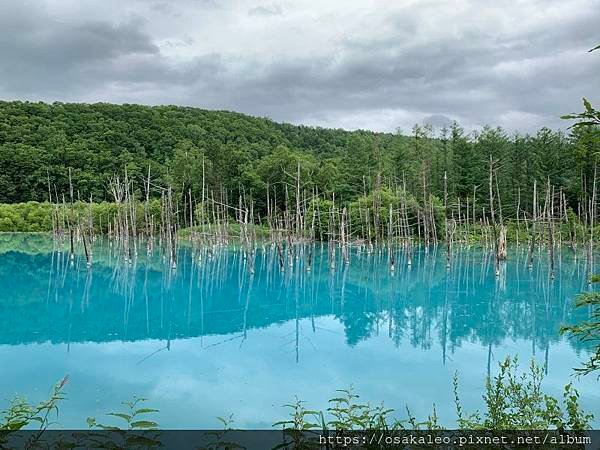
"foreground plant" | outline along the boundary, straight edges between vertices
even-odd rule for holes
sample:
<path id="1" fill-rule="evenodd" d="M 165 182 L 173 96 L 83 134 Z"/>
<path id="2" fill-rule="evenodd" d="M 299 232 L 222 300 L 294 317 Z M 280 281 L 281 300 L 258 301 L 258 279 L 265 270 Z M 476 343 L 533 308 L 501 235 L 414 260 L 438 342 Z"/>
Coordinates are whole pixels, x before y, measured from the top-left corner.
<path id="1" fill-rule="evenodd" d="M 485 405 L 484 411 L 465 412 L 460 399 L 458 377 L 454 378 L 454 390 L 458 428 L 473 430 L 585 430 L 590 428 L 593 415 L 584 412 L 580 405 L 578 392 L 570 383 L 565 386 L 562 401 L 542 391 L 544 368 L 532 361 L 527 371 L 520 373 L 518 358 L 507 358 L 500 363 L 498 374 L 487 379 L 483 397 Z M 399 419 L 392 414 L 395 410 L 387 408 L 382 404 L 375 407 L 359 401 L 359 396 L 351 389 L 338 391 L 341 395 L 329 400 L 332 406 L 327 409 L 327 413 L 305 408 L 304 402 L 298 400 L 294 403 L 286 406 L 290 411 L 289 419 L 277 422 L 273 426 L 282 427 L 291 437 L 298 436 L 298 432 L 310 430 L 328 431 L 377 430 L 386 431 L 409 430 L 439 430 L 443 429 L 438 420 L 435 408 L 427 419 L 418 421 L 407 408 L 407 418 Z"/>
<path id="2" fill-rule="evenodd" d="M 125 407 L 125 411 L 107 413 L 108 416 L 119 419 L 120 425 L 105 425 L 100 423 L 93 417 L 87 417 L 87 423 L 90 430 L 99 429 L 103 431 L 97 432 L 91 432 L 82 436 L 81 442 L 87 446 L 97 446 L 95 448 L 126 449 L 149 449 L 163 446 L 162 445 L 158 431 L 158 423 L 147 419 L 147 414 L 154 414 L 159 412 L 159 410 L 141 406 L 147 399 L 134 396 L 131 401 L 121 402 Z"/>
<path id="3" fill-rule="evenodd" d="M 517 357 L 503 360 L 496 375 L 487 379 L 483 398 L 485 407 L 483 411 L 465 412 L 460 400 L 458 376 L 454 378 L 454 390 L 458 430 L 501 431 L 508 434 L 519 431 L 518 436 L 539 430 L 555 430 L 577 434 L 591 427 L 593 415 L 582 411 L 577 390 L 568 383 L 560 400 L 542 391 L 544 368 L 533 361 L 527 369 L 521 373 Z M 301 449 L 338 448 L 334 446 L 323 446 L 323 435 L 355 441 L 358 435 L 364 439 L 364 431 L 381 433 L 381 436 L 400 438 L 408 431 L 438 431 L 453 434 L 439 423 L 435 407 L 429 417 L 419 421 L 407 408 L 405 417 L 401 419 L 382 403 L 374 406 L 364 401 L 351 389 L 338 390 L 325 412 L 306 408 L 304 402 L 298 399 L 293 403 L 285 405 L 289 412 L 289 417 L 272 425 L 282 430 L 283 438 L 275 449 Z M 146 419 L 147 415 L 158 413 L 156 409 L 144 407 L 145 399 L 134 397 L 132 401 L 123 402 L 126 411 L 106 414 L 121 423 L 116 425 L 104 425 L 91 417 L 87 419 L 89 432 L 69 434 L 48 439 L 53 444 L 61 444 L 63 448 L 77 448 L 144 449 L 162 447 L 166 436 L 161 436 L 156 422 Z M 0 427 L 0 449 L 6 440 L 5 433 L 23 428 L 34 422 L 40 423 L 39 431 L 30 441 L 43 444 L 42 434 L 53 423 L 48 419 L 50 412 L 58 412 L 57 403 L 64 398 L 62 391 L 66 378 L 55 387 L 50 399 L 35 406 L 15 400 L 4 414 Z M 220 420 L 224 426 L 222 431 L 210 433 L 201 448 L 208 450 L 245 448 L 236 443 L 232 416 Z M 403 444 L 362 440 L 358 443 L 365 449 L 406 448 Z M 463 448 L 499 448 L 469 445 Z M 411 448 L 432 448 L 428 444 Z M 544 448 L 564 448 L 559 445 Z M 43 448 L 38 445 L 28 448 Z"/>
<path id="4" fill-rule="evenodd" d="M 543 392 L 541 387 L 544 376 L 544 368 L 532 361 L 527 372 L 519 373 L 518 358 L 506 358 L 499 365 L 499 371 L 497 375 L 486 380 L 485 394 L 483 396 L 486 408 L 484 412 L 465 413 L 461 404 L 458 389 L 458 377 L 454 378 L 454 392 L 458 427 L 462 429 L 485 430 L 545 430 L 549 429 L 568 430 L 585 430 L 589 428 L 594 415 L 583 412 L 579 403 L 579 395 L 576 389 L 570 383 L 565 386 L 562 403 L 557 399 Z"/>
<path id="5" fill-rule="evenodd" d="M 588 360 L 580 367 L 574 369 L 579 375 L 586 375 L 596 371 L 600 370 L 600 293 L 594 292 L 580 294 L 577 298 L 575 304 L 577 308 L 587 307 L 591 309 L 589 320 L 580 324 L 572 326 L 566 326 L 561 328 L 561 333 L 565 333 L 577 338 L 582 342 L 592 347 L 592 353 Z M 595 283 L 600 282 L 600 275 L 593 275 L 590 281 Z"/>
<path id="6" fill-rule="evenodd" d="M 520 372 L 517 357 L 504 359 L 499 365 L 498 375 L 486 379 L 484 398 L 485 410 L 466 413 L 460 401 L 458 377 L 454 378 L 454 390 L 458 430 L 503 431 L 509 435 L 517 431 L 515 438 L 537 430 L 580 431 L 589 429 L 594 416 L 583 411 L 580 405 L 578 391 L 570 384 L 565 386 L 562 401 L 542 391 L 544 368 L 532 361 L 527 371 Z M 276 448 L 283 449 L 323 449 L 323 436 L 329 436 L 349 442 L 358 442 L 363 449 L 406 448 L 403 444 L 372 442 L 368 438 L 379 433 L 383 436 L 402 439 L 404 431 L 450 431 L 440 425 L 435 408 L 427 419 L 418 421 L 408 409 L 406 418 L 400 419 L 393 415 L 394 410 L 381 405 L 374 407 L 367 403 L 360 402 L 360 397 L 351 389 L 337 391 L 341 394 L 329 401 L 331 405 L 326 412 L 308 409 L 298 398 L 294 404 L 285 405 L 290 411 L 288 419 L 275 423 L 274 427 L 282 427 L 285 441 Z M 468 444 L 463 448 L 500 448 L 494 445 L 488 447 Z M 410 448 L 433 448 L 425 442 L 422 447 L 417 445 Z M 544 448 L 563 448 L 561 443 Z M 366 435 L 356 433 L 368 431 Z"/>
<path id="7" fill-rule="evenodd" d="M 12 400 L 8 408 L 0 413 L 0 449 L 3 445 L 12 434 L 26 427 L 30 427 L 35 431 L 29 439 L 29 444 L 33 447 L 39 442 L 44 432 L 52 425 L 57 423 L 51 420 L 54 415 L 58 419 L 58 406 L 59 402 L 65 399 L 63 390 L 68 381 L 68 376 L 66 376 L 54 386 L 48 399 L 35 404 L 30 403 L 24 398 L 18 397 Z"/>
<path id="8" fill-rule="evenodd" d="M 25 398 L 19 397 L 12 400 L 8 408 L 0 413 L 0 436 L 4 435 L 8 432 L 22 429 L 27 426 L 36 424 L 40 433 L 47 429 L 51 425 L 56 423 L 50 420 L 52 412 L 58 417 L 58 403 L 65 399 L 63 389 L 68 381 L 68 377 L 66 376 L 54 386 L 48 399 L 36 404 L 30 404 Z"/>
<path id="9" fill-rule="evenodd" d="M 562 116 L 561 118 L 569 120 L 576 120 L 578 121 L 572 126 L 575 127 L 596 126 L 600 125 L 600 111 L 595 109 L 585 97 L 583 100 L 585 111 L 580 113 L 574 113 Z M 589 52 L 594 52 L 600 49 L 600 45 L 599 45 L 589 50 Z"/>
<path id="10" fill-rule="evenodd" d="M 96 418 L 92 417 L 87 417 L 87 423 L 89 428 L 99 428 L 105 430 L 154 430 L 158 429 L 158 424 L 145 418 L 147 414 L 158 413 L 160 410 L 138 406 L 147 401 L 147 399 L 134 396 L 131 401 L 123 402 L 121 403 L 126 407 L 126 411 L 122 412 L 111 412 L 106 415 L 119 419 L 125 423 L 124 427 L 121 427 L 113 425 L 104 425 L 97 422 Z"/>

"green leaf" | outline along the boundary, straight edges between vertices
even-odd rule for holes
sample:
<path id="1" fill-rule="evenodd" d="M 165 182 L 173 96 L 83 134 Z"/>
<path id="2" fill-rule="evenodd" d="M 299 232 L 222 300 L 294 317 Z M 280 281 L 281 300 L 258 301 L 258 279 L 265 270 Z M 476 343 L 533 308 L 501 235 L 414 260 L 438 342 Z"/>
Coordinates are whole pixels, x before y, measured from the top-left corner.
<path id="1" fill-rule="evenodd" d="M 117 417 L 122 419 L 128 422 L 131 420 L 131 416 L 123 413 L 109 413 L 106 415 Z"/>
<path id="2" fill-rule="evenodd" d="M 98 427 L 103 430 L 108 431 L 124 431 L 120 428 L 115 426 L 107 426 L 99 424 L 97 424 Z"/>
<path id="3" fill-rule="evenodd" d="M 594 121 L 582 121 L 584 122 L 579 122 L 575 124 L 574 123 L 574 127 L 591 126 L 598 125 L 598 123 Z"/>
<path id="4" fill-rule="evenodd" d="M 18 430 L 27 425 L 27 422 L 25 421 L 19 421 L 17 422 L 12 422 L 8 424 L 8 429 L 11 430 Z"/>
<path id="5" fill-rule="evenodd" d="M 135 411 L 134 410 L 134 415 L 149 413 L 158 413 L 159 411 L 159 410 L 151 408 L 142 408 Z"/>
<path id="6" fill-rule="evenodd" d="M 592 51 L 598 50 L 600 49 L 600 45 L 597 46 L 589 50 L 589 52 L 594 52 Z"/>
<path id="7" fill-rule="evenodd" d="M 136 421 L 132 423 L 131 422 L 131 427 L 135 429 L 135 428 L 144 429 L 148 429 L 157 428 L 158 424 L 154 422 L 150 421 Z"/>

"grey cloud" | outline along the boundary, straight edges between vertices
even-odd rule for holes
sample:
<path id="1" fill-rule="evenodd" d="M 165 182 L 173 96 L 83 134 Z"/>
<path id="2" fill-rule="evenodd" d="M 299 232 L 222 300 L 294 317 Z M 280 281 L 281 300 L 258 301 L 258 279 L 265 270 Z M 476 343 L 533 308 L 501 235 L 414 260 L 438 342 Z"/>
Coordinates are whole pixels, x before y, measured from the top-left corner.
<path id="1" fill-rule="evenodd" d="M 492 25 L 483 32 L 479 23 L 457 28 L 457 33 L 443 39 L 430 34 L 408 9 L 388 15 L 382 31 L 369 38 L 342 34 L 337 42 L 322 42 L 325 53 L 301 57 L 293 52 L 274 58 L 248 51 L 242 46 L 235 57 L 225 55 L 217 49 L 192 55 L 182 59 L 164 55 L 151 38 L 152 25 L 135 18 L 118 22 L 107 20 L 63 22 L 55 19 L 47 10 L 35 10 L 30 6 L 8 6 L 5 2 L 0 8 L 0 92 L 4 97 L 51 100 L 174 103 L 221 109 L 229 109 L 286 121 L 331 124 L 348 123 L 347 117 L 358 117 L 366 127 L 381 129 L 409 128 L 408 117 L 438 126 L 456 118 L 468 126 L 501 125 L 511 130 L 531 131 L 538 126 L 564 127 L 560 114 L 578 110 L 581 97 L 585 95 L 596 101 L 600 57 L 586 53 L 596 42 L 591 38 L 600 19 L 600 7 L 537 29 L 497 32 Z M 245 20 L 283 13 L 280 4 L 250 8 Z M 192 46 L 198 39 L 176 34 L 164 44 L 172 49 Z M 379 125 L 376 119 L 390 112 L 408 122 Z M 198 7 L 215 7 L 205 0 L 192 2 Z M 168 3 L 154 3 L 155 10 L 170 7 Z"/>
<path id="2" fill-rule="evenodd" d="M 0 61 L 1 87 L 14 95 L 39 93 L 62 94 L 92 87 L 101 80 L 85 77 L 103 67 L 112 67 L 118 70 L 125 69 L 125 64 L 133 62 L 133 71 L 137 62 L 148 57 L 159 57 L 159 49 L 140 28 L 141 22 L 137 20 L 114 24 L 100 21 L 89 21 L 78 23 L 70 23 L 59 20 L 49 15 L 35 14 L 24 15 L 21 10 L 0 15 L 0 29 L 10 29 L 12 33 L 0 32 L 0 51 L 3 57 Z"/>
<path id="3" fill-rule="evenodd" d="M 423 119 L 423 123 L 430 125 L 434 128 L 450 127 L 454 121 L 448 117 L 444 115 L 438 114 L 434 114 L 429 116 L 428 116 Z"/>
<path id="4" fill-rule="evenodd" d="M 172 4 L 165 2 L 160 1 L 156 2 L 151 2 L 149 9 L 158 13 L 165 15 L 169 15 L 173 17 L 180 17 L 180 14 Z"/>
<path id="5" fill-rule="evenodd" d="M 248 15 L 253 16 L 277 16 L 283 13 L 282 6 L 275 4 L 268 6 L 259 6 L 251 8 L 248 12 Z"/>
<path id="6" fill-rule="evenodd" d="M 592 37 L 595 23 L 600 23 L 600 10 L 595 10 L 569 23 L 555 33 L 534 33 L 526 46 L 527 36 L 522 35 L 497 37 L 491 32 L 474 40 L 461 36 L 441 42 L 427 42 L 415 45 L 390 37 L 379 45 L 372 42 L 370 47 L 349 45 L 342 62 L 320 61 L 295 61 L 291 63 L 280 63 L 270 68 L 267 76 L 251 83 L 257 98 L 268 102 L 269 93 L 278 92 L 275 97 L 295 106 L 296 110 L 274 106 L 276 114 L 292 120 L 303 107 L 337 111 L 376 110 L 384 108 L 401 109 L 425 112 L 442 111 L 446 114 L 459 117 L 472 124 L 499 123 L 513 129 L 523 127 L 522 121 L 511 123 L 506 117 L 517 117 L 516 112 L 544 118 L 550 127 L 566 126 L 558 117 L 566 111 L 577 107 L 582 95 L 594 95 L 600 66 L 600 59 L 591 57 L 582 50 L 590 46 L 581 29 L 587 29 L 587 34 Z M 501 63 L 515 63 L 515 72 L 500 73 L 498 68 Z M 571 29 L 577 29 L 576 38 L 573 42 L 564 42 Z"/>
<path id="7" fill-rule="evenodd" d="M 195 43 L 195 39 L 192 37 L 188 35 L 184 35 L 182 39 L 174 40 L 167 40 L 165 43 L 166 46 L 173 48 L 189 46 Z"/>

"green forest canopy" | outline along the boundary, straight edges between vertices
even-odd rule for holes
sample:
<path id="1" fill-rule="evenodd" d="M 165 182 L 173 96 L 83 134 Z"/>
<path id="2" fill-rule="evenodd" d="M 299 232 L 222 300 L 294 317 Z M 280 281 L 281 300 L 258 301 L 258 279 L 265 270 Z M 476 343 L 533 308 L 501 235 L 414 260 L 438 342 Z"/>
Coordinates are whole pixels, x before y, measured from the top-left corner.
<path id="1" fill-rule="evenodd" d="M 136 183 L 141 196 L 143 181 L 149 169 L 154 186 L 164 186 L 169 183 L 179 192 L 190 192 L 198 198 L 204 169 L 209 187 L 217 192 L 225 190 L 234 200 L 240 192 L 253 197 L 259 210 L 265 209 L 267 185 L 272 196 L 284 199 L 285 187 L 300 164 L 304 189 L 330 196 L 335 193 L 336 200 L 349 201 L 377 187 L 405 185 L 418 198 L 431 194 L 443 197 L 445 172 L 450 199 L 475 197 L 480 202 L 486 201 L 490 157 L 494 161 L 503 206 L 509 214 L 519 200 L 521 209 L 530 209 L 534 181 L 543 186 L 549 181 L 557 190 L 562 189 L 573 210 L 590 193 L 597 155 L 600 150 L 600 128 L 594 125 L 574 128 L 568 133 L 543 128 L 533 135 L 510 134 L 499 128 L 486 127 L 469 135 L 457 124 L 435 132 L 427 126 L 415 125 L 410 135 L 319 128 L 286 124 L 233 112 L 204 110 L 190 107 L 95 104 L 0 102 L 0 203 L 10 203 L 47 200 L 49 182 L 53 192 L 68 193 L 70 167 L 77 196 L 82 199 L 109 200 L 108 184 L 111 176 L 126 171 Z"/>

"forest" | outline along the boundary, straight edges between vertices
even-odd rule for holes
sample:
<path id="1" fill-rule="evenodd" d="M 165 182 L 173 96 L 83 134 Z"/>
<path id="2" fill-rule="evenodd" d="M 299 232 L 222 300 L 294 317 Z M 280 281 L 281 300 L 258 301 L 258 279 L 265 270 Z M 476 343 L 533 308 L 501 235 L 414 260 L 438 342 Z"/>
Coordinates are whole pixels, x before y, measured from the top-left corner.
<path id="1" fill-rule="evenodd" d="M 77 198 L 96 201 L 112 200 L 108 186 L 111 177 L 126 170 L 140 198 L 149 173 L 153 189 L 149 195 L 159 196 L 161 186 L 171 185 L 178 196 L 190 192 L 199 199 L 203 178 L 210 190 L 227 192 L 229 198 L 237 199 L 239 195 L 251 196 L 258 214 L 265 212 L 268 193 L 279 202 L 284 202 L 286 186 L 291 185 L 290 197 L 298 165 L 301 171 L 302 189 L 344 202 L 352 201 L 376 189 L 403 186 L 419 200 L 429 195 L 442 199 L 446 189 L 449 203 L 475 198 L 478 204 L 488 203 L 488 181 L 490 169 L 494 171 L 499 201 L 507 217 L 515 216 L 515 207 L 531 212 L 534 186 L 552 185 L 574 212 L 592 195 L 596 156 L 600 150 L 600 127 L 593 125 L 577 127 L 565 132 L 543 128 L 533 135 L 510 134 L 499 128 L 487 127 L 469 134 L 455 122 L 451 127 L 435 130 L 427 125 L 415 125 L 408 135 L 296 126 L 230 112 L 171 106 L 0 102 L 0 204 L 49 200 L 49 189 L 59 194 L 69 192 L 69 171 Z"/>

